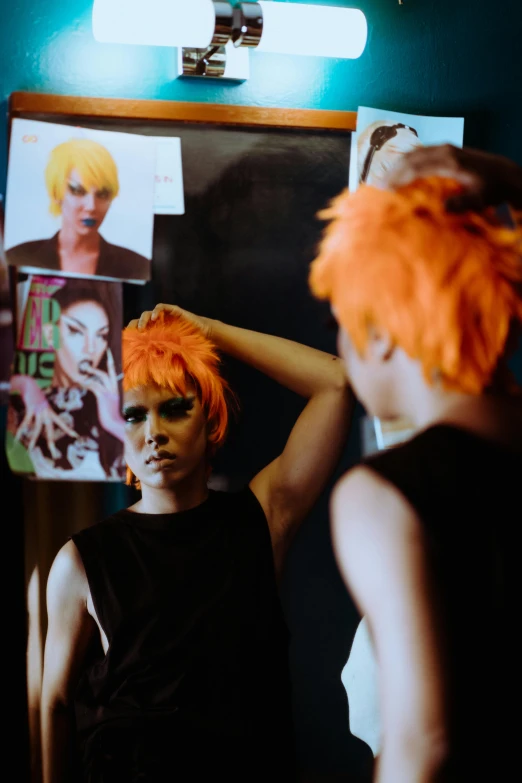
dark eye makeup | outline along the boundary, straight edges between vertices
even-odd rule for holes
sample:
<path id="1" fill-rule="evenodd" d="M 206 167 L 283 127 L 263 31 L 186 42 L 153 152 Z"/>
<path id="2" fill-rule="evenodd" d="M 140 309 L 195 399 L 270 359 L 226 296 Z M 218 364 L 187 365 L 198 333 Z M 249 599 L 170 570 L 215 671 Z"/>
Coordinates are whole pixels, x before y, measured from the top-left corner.
<path id="1" fill-rule="evenodd" d="M 194 397 L 181 397 L 172 398 L 163 402 L 159 406 L 159 415 L 163 418 L 179 418 L 194 407 Z M 147 411 L 147 407 L 138 405 L 125 407 L 123 411 L 123 417 L 127 422 L 132 423 L 142 422 L 146 419 Z"/>
<path id="2" fill-rule="evenodd" d="M 175 415 L 192 409 L 194 405 L 194 397 L 181 397 L 183 396 L 170 399 L 161 404 L 159 409 L 161 415 L 167 416 L 171 415 Z"/>
<path id="3" fill-rule="evenodd" d="M 146 416 L 146 409 L 142 406 L 128 406 L 123 409 L 122 415 L 125 421 L 130 423 L 134 423 L 139 422 L 144 420 Z"/>

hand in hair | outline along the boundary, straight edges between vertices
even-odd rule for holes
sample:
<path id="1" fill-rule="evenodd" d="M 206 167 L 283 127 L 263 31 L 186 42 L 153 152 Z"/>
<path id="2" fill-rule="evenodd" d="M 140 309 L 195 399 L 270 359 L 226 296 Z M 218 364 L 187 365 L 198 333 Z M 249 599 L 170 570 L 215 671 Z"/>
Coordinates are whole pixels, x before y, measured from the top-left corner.
<path id="1" fill-rule="evenodd" d="M 156 305 L 152 311 L 144 311 L 139 318 L 133 320 L 128 324 L 128 328 L 137 328 L 139 331 L 145 329 L 148 323 L 157 319 L 161 312 L 166 314 L 181 317 L 198 327 L 203 333 L 207 339 L 211 339 L 213 320 L 205 317 L 196 315 L 175 305 L 161 304 Z"/>
<path id="2" fill-rule="evenodd" d="M 448 199 L 446 204 L 448 211 L 463 212 L 468 210 L 481 211 L 488 207 L 507 203 L 515 210 L 522 209 L 522 167 L 505 157 L 467 148 L 461 149 L 449 144 L 421 147 L 403 155 L 399 164 L 391 170 L 385 182 L 385 188 L 394 189 L 409 184 L 417 179 L 433 176 L 447 177 L 459 181 L 464 187 L 463 192 Z"/>

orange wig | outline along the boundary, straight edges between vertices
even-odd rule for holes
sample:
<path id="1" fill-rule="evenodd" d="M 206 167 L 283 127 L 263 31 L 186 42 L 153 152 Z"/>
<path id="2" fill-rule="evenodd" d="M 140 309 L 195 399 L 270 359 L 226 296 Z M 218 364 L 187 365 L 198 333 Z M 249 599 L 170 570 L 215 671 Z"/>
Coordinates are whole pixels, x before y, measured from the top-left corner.
<path id="1" fill-rule="evenodd" d="M 412 358 L 420 361 L 426 381 L 432 384 L 437 377 L 444 388 L 478 395 L 491 384 L 508 348 L 508 340 L 522 320 L 522 230 L 503 227 L 491 210 L 481 213 L 450 214 L 445 209 L 445 200 L 462 187 L 450 179 L 429 177 L 392 192 L 363 185 L 354 193 L 343 192 L 319 216 L 330 221 L 310 271 L 310 286 L 316 297 L 330 301 L 342 326 L 361 355 L 365 352 L 371 327 L 382 330 Z"/>
<path id="2" fill-rule="evenodd" d="M 225 440 L 228 426 L 229 404 L 236 403 L 231 390 L 219 371 L 220 359 L 216 348 L 195 325 L 182 318 L 161 312 L 155 321 L 150 321 L 143 331 L 128 326 L 123 332 L 123 366 L 124 374 L 123 387 L 125 391 L 141 386 L 154 385 L 169 389 L 175 394 L 185 396 L 188 384 L 193 383 L 207 420 L 209 432 L 208 440 L 212 456 Z M 131 471 L 127 468 L 127 483 L 132 483 L 133 478 Z"/>

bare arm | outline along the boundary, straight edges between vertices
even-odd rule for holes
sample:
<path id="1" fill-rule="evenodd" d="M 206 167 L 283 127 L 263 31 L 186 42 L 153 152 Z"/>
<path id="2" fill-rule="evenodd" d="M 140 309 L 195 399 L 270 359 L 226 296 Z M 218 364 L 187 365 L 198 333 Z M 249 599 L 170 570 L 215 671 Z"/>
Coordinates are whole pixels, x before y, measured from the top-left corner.
<path id="1" fill-rule="evenodd" d="M 96 624 L 87 611 L 87 581 L 80 556 L 72 541 L 64 545 L 55 558 L 48 578 L 47 589 L 48 630 L 45 645 L 41 713 L 42 717 L 42 739 L 43 783 L 61 783 L 69 780 L 73 738 L 72 698 L 90 641 L 97 630 Z"/>
<path id="2" fill-rule="evenodd" d="M 309 401 L 293 427 L 282 453 L 251 480 L 250 486 L 265 511 L 270 529 L 276 567 L 280 569 L 290 542 L 300 523 L 316 502 L 336 467 L 347 438 L 353 407 L 353 399 L 342 362 L 337 356 L 282 338 L 236 327 L 198 316 L 171 305 L 157 305 L 154 311 L 145 313 L 133 324 L 143 329 L 150 318 L 155 318 L 162 310 L 185 317 L 198 325 L 219 350 L 248 364 Z"/>
<path id="3" fill-rule="evenodd" d="M 353 396 L 348 384 L 341 360 L 337 357 L 285 340 L 269 346 L 270 339 L 279 341 L 281 338 L 267 338 L 266 366 L 257 368 L 306 399 L 307 403 L 291 430 L 282 453 L 252 479 L 250 486 L 265 511 L 270 529 L 276 569 L 280 571 L 292 540 L 302 521 L 311 510 L 333 474 L 347 440 L 353 411 Z"/>
<path id="4" fill-rule="evenodd" d="M 375 646 L 378 670 L 379 699 L 382 725 L 382 749 L 377 766 L 375 783 L 434 783 L 445 759 L 446 749 L 442 640 L 437 630 L 437 614 L 425 556 L 422 530 L 415 512 L 396 489 L 366 468 L 357 468 L 345 476 L 337 485 L 332 497 L 332 534 L 334 549 L 340 572 L 362 614 L 366 616 Z"/>
<path id="5" fill-rule="evenodd" d="M 216 323 L 212 331 L 212 338 L 223 351 L 251 365 L 284 386 L 308 400 L 290 433 L 283 452 L 253 478 L 250 487 L 263 507 L 270 527 L 276 567 L 280 570 L 289 545 L 300 523 L 311 509 L 333 473 L 347 439 L 353 404 L 343 365 L 338 357 L 286 339 Z"/>

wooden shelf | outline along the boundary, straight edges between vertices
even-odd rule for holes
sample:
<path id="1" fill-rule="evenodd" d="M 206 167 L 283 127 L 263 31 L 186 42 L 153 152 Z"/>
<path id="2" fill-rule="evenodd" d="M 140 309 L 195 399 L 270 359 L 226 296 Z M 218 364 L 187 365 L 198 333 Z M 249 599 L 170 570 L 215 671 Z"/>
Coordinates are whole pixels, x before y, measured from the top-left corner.
<path id="1" fill-rule="evenodd" d="M 70 96 L 28 92 L 13 92 L 10 97 L 10 117 L 32 114 L 61 116 L 142 120 L 163 122 L 178 121 L 193 123 L 209 123 L 244 126 L 287 127 L 309 129 L 325 129 L 351 131 L 356 129 L 357 112 L 320 110 L 272 108 L 159 100 L 151 100 Z"/>

